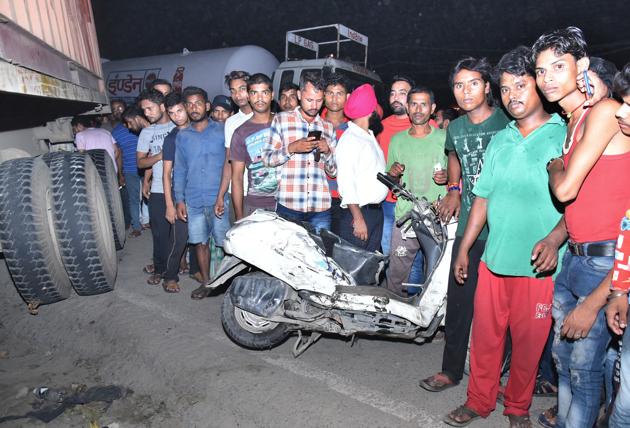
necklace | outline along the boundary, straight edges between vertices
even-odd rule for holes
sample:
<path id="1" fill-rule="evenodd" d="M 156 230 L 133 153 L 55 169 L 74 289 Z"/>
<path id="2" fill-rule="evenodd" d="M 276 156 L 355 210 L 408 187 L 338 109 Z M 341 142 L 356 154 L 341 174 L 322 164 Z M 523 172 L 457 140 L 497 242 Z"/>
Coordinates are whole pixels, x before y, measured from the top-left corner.
<path id="1" fill-rule="evenodd" d="M 584 103 L 585 102 L 583 102 L 572 111 L 570 112 L 566 112 L 562 111 L 564 112 L 562 113 L 566 115 L 568 119 L 571 119 L 572 115 L 580 108 L 583 107 Z"/>
<path id="2" fill-rule="evenodd" d="M 563 147 L 563 154 L 566 155 L 569 151 L 574 141 L 575 132 L 582 121 L 583 117 L 588 110 L 589 109 L 584 109 L 577 121 L 570 135 L 567 135 L 568 139 L 565 139 L 565 141 Z M 571 114 L 577 110 L 576 108 Z"/>

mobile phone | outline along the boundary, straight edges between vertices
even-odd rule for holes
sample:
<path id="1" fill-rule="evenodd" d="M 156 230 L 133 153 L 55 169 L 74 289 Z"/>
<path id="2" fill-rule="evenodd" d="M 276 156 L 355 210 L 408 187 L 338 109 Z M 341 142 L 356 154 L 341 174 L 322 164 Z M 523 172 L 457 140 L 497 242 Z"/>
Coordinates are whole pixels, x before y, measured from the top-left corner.
<path id="1" fill-rule="evenodd" d="M 590 85 L 590 80 L 588 76 L 588 70 L 585 70 L 583 73 L 584 82 L 586 90 L 587 96 L 589 98 L 591 98 L 593 95 L 592 89 Z"/>
<path id="2" fill-rule="evenodd" d="M 313 137 L 317 140 L 321 139 L 322 130 L 312 130 L 308 132 L 307 138 Z M 313 152 L 314 156 L 314 161 L 319 163 L 321 155 L 319 148 L 315 148 Z"/>

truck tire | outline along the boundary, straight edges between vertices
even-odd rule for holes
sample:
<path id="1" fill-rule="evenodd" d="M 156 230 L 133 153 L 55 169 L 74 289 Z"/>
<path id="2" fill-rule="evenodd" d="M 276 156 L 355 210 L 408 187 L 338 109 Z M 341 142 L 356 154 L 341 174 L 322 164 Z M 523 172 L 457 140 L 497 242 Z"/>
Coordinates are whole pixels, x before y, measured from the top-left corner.
<path id="1" fill-rule="evenodd" d="M 59 239 L 61 256 L 73 287 L 78 295 L 96 295 L 113 290 L 117 271 L 117 260 L 107 202 L 99 175 L 90 157 L 82 153 L 58 152 L 46 154 L 42 157 L 51 170 L 53 192 L 55 204 L 55 218 Z"/>
<path id="2" fill-rule="evenodd" d="M 49 169 L 41 159 L 33 158 L 21 158 L 4 162 L 0 166 L 0 241 L 8 268 L 15 285 L 22 298 L 27 304 L 35 306 L 52 303 L 68 298 L 72 292 L 71 284 L 60 254 L 54 218 L 55 213 L 54 200 Z"/>
<path id="3" fill-rule="evenodd" d="M 126 240 L 124 215 L 122 202 L 119 189 L 117 174 L 112 160 L 108 153 L 102 149 L 95 149 L 87 151 L 97 169 L 102 181 L 107 200 L 110 217 L 112 225 L 115 245 L 117 250 L 123 249 Z"/>
<path id="4" fill-rule="evenodd" d="M 271 322 L 249 312 L 243 310 L 235 306 L 232 302 L 229 290 L 224 295 L 223 303 L 221 309 L 221 319 L 224 330 L 229 338 L 238 345 L 248 349 L 257 350 L 269 349 L 279 345 L 286 340 L 290 333 L 287 324 Z"/>

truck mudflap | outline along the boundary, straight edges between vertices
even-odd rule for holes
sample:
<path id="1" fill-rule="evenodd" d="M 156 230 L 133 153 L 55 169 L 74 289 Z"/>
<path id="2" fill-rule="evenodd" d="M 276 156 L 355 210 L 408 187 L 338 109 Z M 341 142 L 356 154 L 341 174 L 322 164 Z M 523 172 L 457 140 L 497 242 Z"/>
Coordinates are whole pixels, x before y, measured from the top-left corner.
<path id="1" fill-rule="evenodd" d="M 235 306 L 243 310 L 262 317 L 269 317 L 273 316 L 283 303 L 289 287 L 283 282 L 262 272 L 254 272 L 234 279 L 229 291 L 232 302 Z"/>

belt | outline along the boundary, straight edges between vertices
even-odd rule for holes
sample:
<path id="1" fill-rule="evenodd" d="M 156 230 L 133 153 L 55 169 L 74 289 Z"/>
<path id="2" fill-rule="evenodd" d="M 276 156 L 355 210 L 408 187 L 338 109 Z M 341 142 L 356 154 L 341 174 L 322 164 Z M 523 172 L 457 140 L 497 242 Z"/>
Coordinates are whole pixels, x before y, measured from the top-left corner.
<path id="1" fill-rule="evenodd" d="M 380 203 L 376 204 L 367 204 L 361 207 L 361 208 L 374 209 L 380 209 L 382 208 L 382 204 Z"/>
<path id="2" fill-rule="evenodd" d="M 568 244 L 569 250 L 573 255 L 580 256 L 608 257 L 613 257 L 615 254 L 616 242 L 604 242 L 600 243 L 596 242 L 592 243 L 576 243 L 569 241 Z"/>

